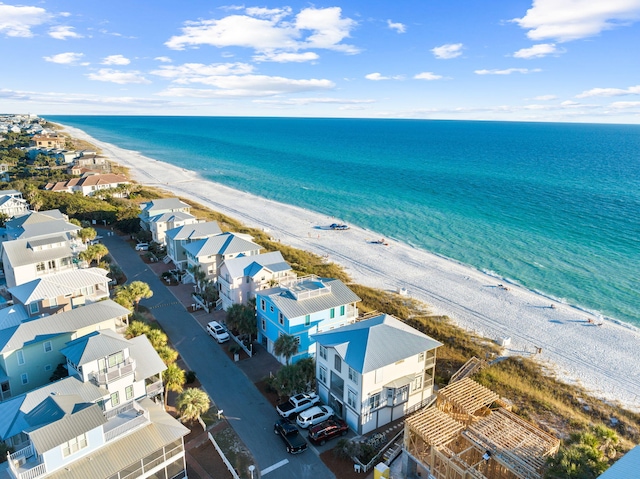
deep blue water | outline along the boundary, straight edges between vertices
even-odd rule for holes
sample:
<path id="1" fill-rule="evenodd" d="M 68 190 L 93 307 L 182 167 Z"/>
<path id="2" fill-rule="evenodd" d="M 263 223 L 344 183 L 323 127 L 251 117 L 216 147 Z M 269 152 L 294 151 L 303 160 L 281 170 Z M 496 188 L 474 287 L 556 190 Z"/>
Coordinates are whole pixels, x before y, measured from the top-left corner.
<path id="1" fill-rule="evenodd" d="M 77 127 L 98 139 L 198 172 L 212 180 L 240 190 L 327 214 L 459 261 L 556 298 L 640 326 L 640 125 L 619 125 L 451 121 L 210 117 L 148 117 L 50 116 L 50 120 Z"/>

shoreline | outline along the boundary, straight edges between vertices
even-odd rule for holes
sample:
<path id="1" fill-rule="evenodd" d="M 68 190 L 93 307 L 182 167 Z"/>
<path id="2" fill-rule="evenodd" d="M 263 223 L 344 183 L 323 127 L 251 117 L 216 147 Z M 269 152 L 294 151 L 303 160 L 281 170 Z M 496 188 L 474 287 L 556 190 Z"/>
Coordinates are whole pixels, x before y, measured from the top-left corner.
<path id="1" fill-rule="evenodd" d="M 511 337 L 511 345 L 505 349 L 505 354 L 533 357 L 563 382 L 582 385 L 592 395 L 616 403 L 632 411 L 640 411 L 640 373 L 635 356 L 640 347 L 640 329 L 618 320 L 605 319 L 577 306 L 572 306 L 494 275 L 488 274 L 456 261 L 386 237 L 389 246 L 371 243 L 381 238 L 377 233 L 353 226 L 348 231 L 334 231 L 322 228 L 338 220 L 323 214 L 266 199 L 204 179 L 198 173 L 144 156 L 139 152 L 129 151 L 96 139 L 79 129 L 61 125 L 70 136 L 88 141 L 102 149 L 103 155 L 113 162 L 129 168 L 132 179 L 142 184 L 157 187 L 239 220 L 248 226 L 260 228 L 282 243 L 323 256 L 342 266 L 354 282 L 384 290 L 399 291 L 404 287 L 410 297 L 428 304 L 433 313 L 447 315 L 458 326 L 494 341 Z"/>

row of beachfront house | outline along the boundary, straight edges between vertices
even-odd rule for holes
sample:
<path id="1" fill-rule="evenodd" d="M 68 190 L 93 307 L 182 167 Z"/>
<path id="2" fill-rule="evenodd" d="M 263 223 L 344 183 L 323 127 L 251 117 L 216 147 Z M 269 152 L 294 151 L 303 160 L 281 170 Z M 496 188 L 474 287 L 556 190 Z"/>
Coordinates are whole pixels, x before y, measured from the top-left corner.
<path id="1" fill-rule="evenodd" d="M 111 280 L 104 269 L 91 267 L 80 259 L 79 254 L 87 248 L 77 236 L 79 228 L 58 210 L 37 212 L 28 211 L 9 219 L 0 231 L 0 246 L 4 276 L 2 290 L 4 305 L 0 310 L 0 439 L 11 449 L 3 470 L 6 477 L 17 479 L 111 477 L 187 477 L 183 437 L 190 431 L 164 411 L 162 372 L 167 368 L 145 336 L 127 339 L 123 336 L 130 311 L 110 299 L 109 284 Z M 56 374 L 64 378 L 51 382 Z"/>

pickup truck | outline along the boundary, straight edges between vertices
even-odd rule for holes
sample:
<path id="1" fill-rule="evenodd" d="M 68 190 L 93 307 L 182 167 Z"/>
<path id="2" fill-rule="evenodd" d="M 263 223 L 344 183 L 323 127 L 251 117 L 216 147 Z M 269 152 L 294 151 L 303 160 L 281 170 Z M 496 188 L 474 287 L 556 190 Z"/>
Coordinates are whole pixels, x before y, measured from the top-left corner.
<path id="1" fill-rule="evenodd" d="M 301 453 L 307 449 L 307 444 L 303 437 L 299 433 L 298 428 L 291 422 L 287 419 L 279 419 L 274 425 L 274 433 L 280 436 L 285 444 L 287 452 L 291 454 Z"/>
<path id="2" fill-rule="evenodd" d="M 319 403 L 320 400 L 316 393 L 301 393 L 293 396 L 286 402 L 279 404 L 276 408 L 279 415 L 284 418 L 288 418 L 297 414 Z"/>

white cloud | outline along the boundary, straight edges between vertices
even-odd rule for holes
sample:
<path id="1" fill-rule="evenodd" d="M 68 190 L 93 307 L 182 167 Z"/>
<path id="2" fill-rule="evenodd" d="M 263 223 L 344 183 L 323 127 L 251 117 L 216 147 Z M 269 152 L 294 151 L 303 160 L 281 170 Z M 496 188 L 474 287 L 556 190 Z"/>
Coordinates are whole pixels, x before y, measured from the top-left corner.
<path id="1" fill-rule="evenodd" d="M 391 30 L 396 30 L 397 33 L 405 33 L 406 31 L 406 25 L 405 25 L 401 23 L 393 22 L 389 19 L 388 18 L 387 23 L 388 28 L 393 29 Z"/>
<path id="2" fill-rule="evenodd" d="M 108 65 L 126 65 L 130 64 L 130 60 L 122 55 L 118 54 L 116 55 L 112 55 L 105 57 L 101 63 L 101 64 Z"/>
<path id="3" fill-rule="evenodd" d="M 556 45 L 551 43 L 541 44 L 534 45 L 529 48 L 524 48 L 517 51 L 513 54 L 513 57 L 526 59 L 533 58 L 539 58 L 555 53 L 559 52 L 556 47 Z"/>
<path id="4" fill-rule="evenodd" d="M 276 105 L 292 105 L 296 106 L 300 105 L 319 104 L 366 104 L 376 102 L 372 99 L 366 99 L 362 100 L 352 99 L 326 98 L 295 98 L 286 100 L 272 99 L 267 100 L 261 99 L 253 100 L 254 103 Z"/>
<path id="5" fill-rule="evenodd" d="M 244 63 L 219 63 L 206 65 L 198 63 L 187 63 L 182 65 L 163 65 L 157 70 L 152 71 L 151 74 L 172 80 L 177 83 L 194 83 L 211 76 L 238 75 L 253 73 L 254 68 L 252 65 Z"/>
<path id="6" fill-rule="evenodd" d="M 365 75 L 366 79 L 374 81 L 391 80 L 401 80 L 405 78 L 401 75 L 391 76 L 384 76 L 377 72 L 373 73 L 372 73 Z"/>
<path id="7" fill-rule="evenodd" d="M 480 70 L 475 70 L 474 73 L 481 75 L 509 75 L 513 73 L 518 73 L 525 74 L 539 72 L 543 70 L 539 69 L 514 68 L 513 68 L 507 69 L 494 69 L 490 70 L 486 69 Z"/>
<path id="8" fill-rule="evenodd" d="M 61 40 L 65 40 L 68 38 L 83 38 L 83 36 L 73 31 L 74 27 L 68 26 L 55 26 L 50 29 L 48 33 L 50 37 Z"/>
<path id="9" fill-rule="evenodd" d="M 317 60 L 320 56 L 314 52 L 304 52 L 300 53 L 290 52 L 281 52 L 277 53 L 271 52 L 266 52 L 262 54 L 254 56 L 252 60 L 259 62 L 277 62 L 281 63 L 292 62 L 304 62 Z"/>
<path id="10" fill-rule="evenodd" d="M 79 61 L 79 60 L 85 55 L 81 53 L 68 52 L 62 53 L 50 56 L 43 57 L 45 61 L 60 64 L 73 64 Z"/>
<path id="11" fill-rule="evenodd" d="M 626 101 L 623 101 L 619 102 L 614 102 L 609 106 L 616 109 L 625 109 L 636 108 L 640 108 L 640 102 Z"/>
<path id="12" fill-rule="evenodd" d="M 158 56 L 160 57 L 155 57 L 154 60 L 159 61 L 163 63 L 170 63 L 172 62 L 171 58 L 170 58 L 166 56 Z"/>
<path id="13" fill-rule="evenodd" d="M 557 99 L 557 97 L 558 96 L 554 95 L 549 94 L 551 95 L 542 95 L 534 97 L 533 99 L 539 101 L 548 101 Z"/>
<path id="14" fill-rule="evenodd" d="M 32 37 L 33 35 L 31 28 L 42 24 L 50 20 L 51 16 L 45 9 L 39 7 L 29 6 L 17 6 L 0 3 L 0 32 L 10 37 Z"/>
<path id="15" fill-rule="evenodd" d="M 119 108 L 123 106 L 160 107 L 166 106 L 169 102 L 167 100 L 130 97 L 104 97 L 96 95 L 73 93 L 20 91 L 16 90 L 0 89 L 0 98 L 4 98 L 29 102 L 35 102 L 45 104 L 84 105 L 112 105 Z"/>
<path id="16" fill-rule="evenodd" d="M 576 95 L 576 98 L 599 97 L 607 97 L 640 94 L 640 85 L 635 85 L 637 86 L 632 86 L 626 89 L 612 88 L 594 88 Z"/>
<path id="17" fill-rule="evenodd" d="M 421 72 L 423 73 L 416 74 L 413 78 L 415 79 L 431 81 L 432 80 L 438 80 L 444 78 L 440 75 L 435 74 L 432 72 Z"/>
<path id="18" fill-rule="evenodd" d="M 537 41 L 547 39 L 555 39 L 560 42 L 564 42 L 594 36 L 605 30 L 611 29 L 621 25 L 627 25 L 640 18 L 640 0 L 534 0 L 532 7 L 528 9 L 524 17 L 512 19 L 522 28 L 528 30 L 527 35 L 530 39 Z"/>
<path id="19" fill-rule="evenodd" d="M 435 46 L 431 51 L 437 59 L 450 59 L 455 58 L 462 55 L 462 50 L 464 46 L 462 43 L 458 43 L 454 44 L 446 44 L 436 47 Z"/>
<path id="20" fill-rule="evenodd" d="M 342 10 L 338 6 L 328 8 L 304 8 L 293 19 L 285 20 L 292 15 L 291 9 L 278 9 L 250 8 L 245 10 L 245 14 L 236 14 L 217 19 L 192 21 L 185 24 L 180 35 L 172 37 L 164 44 L 172 49 L 182 50 L 188 47 L 196 48 L 201 45 L 209 45 L 221 48 L 235 46 L 253 49 L 258 53 L 265 54 L 269 53 L 273 55 L 284 52 L 296 52 L 309 49 L 327 49 L 351 54 L 358 53 L 360 49 L 341 42 L 348 37 L 357 24 L 354 20 L 342 17 Z"/>
<path id="21" fill-rule="evenodd" d="M 140 72 L 136 71 L 122 72 L 124 71 L 109 69 L 100 69 L 95 73 L 90 73 L 86 76 L 91 80 L 116 83 L 117 84 L 147 84 L 151 82 L 142 76 Z"/>

